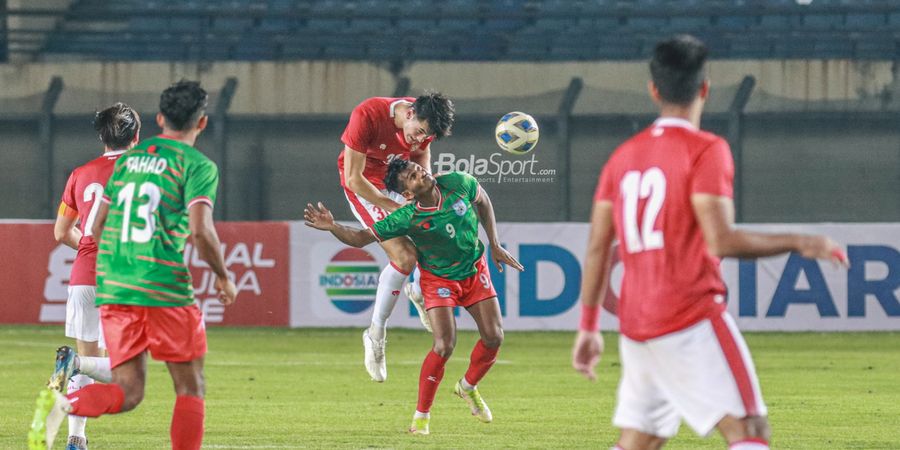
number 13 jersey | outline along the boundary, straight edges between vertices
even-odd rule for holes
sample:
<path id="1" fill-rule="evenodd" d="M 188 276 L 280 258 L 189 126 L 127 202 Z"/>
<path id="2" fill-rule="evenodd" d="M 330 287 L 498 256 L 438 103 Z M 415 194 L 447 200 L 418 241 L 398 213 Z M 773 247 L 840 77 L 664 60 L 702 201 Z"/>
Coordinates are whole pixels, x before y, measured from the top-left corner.
<path id="1" fill-rule="evenodd" d="M 109 213 L 99 245 L 97 268 L 97 304 L 120 304 L 175 307 L 189 305 L 194 301 L 191 275 L 184 262 L 184 247 L 189 234 L 188 211 L 191 206 L 200 202 L 213 206 L 218 182 L 218 171 L 215 163 L 191 146 L 162 136 L 146 139 L 119 159 L 107 184 L 103 201 L 110 203 Z"/>
<path id="2" fill-rule="evenodd" d="M 623 143 L 612 155 L 602 170 L 594 201 L 611 201 L 619 255 L 624 265 L 624 274 L 618 307 L 621 332 L 630 339 L 642 341 L 680 330 L 724 311 L 726 289 L 720 274 L 719 260 L 709 252 L 691 203 L 691 195 L 698 193 L 732 197 L 734 168 L 729 146 L 721 137 L 697 129 L 685 119 L 661 118 L 648 128 Z"/>

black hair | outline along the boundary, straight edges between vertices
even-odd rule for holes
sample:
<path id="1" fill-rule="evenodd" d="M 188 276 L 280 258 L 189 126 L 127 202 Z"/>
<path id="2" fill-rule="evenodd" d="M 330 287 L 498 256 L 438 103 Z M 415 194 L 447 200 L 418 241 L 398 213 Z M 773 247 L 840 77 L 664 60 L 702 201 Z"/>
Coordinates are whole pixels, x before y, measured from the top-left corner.
<path id="1" fill-rule="evenodd" d="M 413 109 L 418 120 L 427 122 L 431 132 L 438 139 L 449 136 L 455 119 L 455 109 L 451 100 L 439 92 L 427 91 L 424 95 L 418 96 L 413 105 Z"/>
<path id="2" fill-rule="evenodd" d="M 100 141 L 108 148 L 114 150 L 126 149 L 134 140 L 140 131 L 141 123 L 138 114 L 129 106 L 123 103 L 119 102 L 101 111 L 96 112 L 94 117 L 93 124 L 94 129 L 98 133 Z"/>
<path id="3" fill-rule="evenodd" d="M 203 115 L 207 107 L 208 93 L 201 87 L 199 82 L 193 81 L 181 80 L 163 91 L 161 95 L 159 109 L 165 118 L 167 126 L 176 131 L 183 131 L 195 126 L 197 122 Z"/>
<path id="4" fill-rule="evenodd" d="M 690 104 L 696 97 L 706 77 L 705 64 L 708 53 L 708 49 L 702 41 L 690 35 L 679 35 L 660 42 L 656 45 L 650 64 L 650 70 L 653 81 L 662 99 L 667 102 L 680 105 Z"/>
<path id="5" fill-rule="evenodd" d="M 388 166 L 387 174 L 384 179 L 385 186 L 390 191 L 398 193 L 402 193 L 405 189 L 405 187 L 400 185 L 399 175 L 409 167 L 409 160 L 398 158 L 392 160 Z"/>

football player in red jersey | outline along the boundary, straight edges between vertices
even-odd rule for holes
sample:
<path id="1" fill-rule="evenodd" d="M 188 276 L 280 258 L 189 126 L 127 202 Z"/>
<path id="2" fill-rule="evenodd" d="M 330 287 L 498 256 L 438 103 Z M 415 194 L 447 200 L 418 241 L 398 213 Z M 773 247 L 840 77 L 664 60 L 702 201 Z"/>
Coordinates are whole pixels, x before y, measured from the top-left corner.
<path id="1" fill-rule="evenodd" d="M 617 311 L 620 322 L 620 355 L 623 371 L 613 423 L 622 430 L 616 449 L 658 449 L 676 433 L 682 419 L 702 437 L 717 427 L 732 450 L 767 450 L 770 431 L 755 369 L 747 347 L 725 305 L 726 289 L 718 268 L 721 257 L 759 258 L 794 251 L 806 257 L 848 264 L 843 250 L 827 237 L 795 234 L 763 234 L 734 228 L 733 181 L 734 168 L 729 146 L 723 138 L 699 129 L 701 114 L 709 89 L 705 66 L 707 47 L 694 37 L 681 35 L 658 43 L 650 64 L 649 93 L 660 109 L 660 117 L 649 127 L 622 144 L 604 165 L 595 195 L 582 284 L 582 316 L 573 351 L 573 366 L 591 380 L 604 346 L 598 328 L 599 303 L 609 281 L 611 244 L 614 238 L 619 242 L 619 254 L 625 268 Z"/>
<path id="2" fill-rule="evenodd" d="M 397 98 L 377 97 L 367 99 L 354 108 L 347 126 L 341 138 L 345 148 L 337 160 L 342 188 L 355 216 L 364 227 L 371 229 L 374 224 L 386 217 L 407 201 L 398 194 L 389 192 L 383 182 L 390 162 L 396 159 L 410 160 L 429 170 L 431 161 L 430 146 L 432 141 L 450 135 L 455 113 L 453 103 L 442 94 L 429 92 L 421 96 Z M 385 349 L 386 322 L 393 310 L 404 281 L 416 267 L 416 250 L 406 236 L 380 242 L 391 262 L 380 274 L 371 325 L 363 334 L 366 369 L 374 381 L 383 382 L 387 376 Z M 420 289 L 412 282 L 406 291 L 417 310 L 424 326 L 431 331 Z"/>
<path id="3" fill-rule="evenodd" d="M 70 347 L 64 346 L 57 351 L 57 364 L 66 364 L 73 359 L 80 372 L 66 385 L 69 394 L 95 381 L 108 382 L 112 380 L 109 359 L 103 356 L 103 341 L 100 326 L 99 309 L 95 306 L 96 284 L 96 259 L 98 247 L 91 230 L 106 185 L 117 159 L 127 150 L 135 146 L 138 141 L 141 124 L 138 114 L 125 103 L 117 103 L 95 114 L 93 125 L 105 150 L 101 156 L 75 169 L 70 175 L 63 193 L 54 229 L 54 235 L 57 241 L 77 250 L 69 281 L 68 296 L 66 311 L 66 336 L 76 340 L 77 357 Z M 68 448 L 86 448 L 85 417 L 69 416 Z"/>

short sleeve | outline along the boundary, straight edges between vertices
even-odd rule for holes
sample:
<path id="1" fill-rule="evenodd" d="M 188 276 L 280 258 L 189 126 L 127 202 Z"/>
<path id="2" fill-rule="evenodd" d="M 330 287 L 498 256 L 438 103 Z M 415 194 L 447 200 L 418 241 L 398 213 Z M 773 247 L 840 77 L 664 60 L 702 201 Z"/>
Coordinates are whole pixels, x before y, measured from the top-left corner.
<path id="1" fill-rule="evenodd" d="M 341 140 L 346 146 L 354 150 L 365 154 L 373 138 L 374 128 L 370 111 L 367 102 L 363 102 L 352 111 L 349 121 L 342 135 Z"/>
<path id="2" fill-rule="evenodd" d="M 409 230 L 412 211 L 412 205 L 399 208 L 382 220 L 377 222 L 373 225 L 372 230 L 378 240 L 383 241 L 407 235 Z"/>
<path id="3" fill-rule="evenodd" d="M 598 180 L 598 182 L 594 197 L 594 202 L 603 201 L 610 201 L 614 202 L 618 194 L 612 168 L 610 163 L 607 163 L 604 167 Z"/>
<path id="4" fill-rule="evenodd" d="M 702 193 L 728 197 L 733 197 L 734 165 L 729 145 L 723 138 L 718 140 L 702 151 L 694 162 L 691 173 L 692 174 L 690 193 Z"/>
<path id="5" fill-rule="evenodd" d="M 461 177 L 461 187 L 465 190 L 467 199 L 472 203 L 476 202 L 480 194 L 480 186 L 477 180 L 471 175 L 467 173 L 463 172 L 459 172 Z"/>
<path id="6" fill-rule="evenodd" d="M 76 191 L 75 193 L 76 185 L 76 176 L 77 170 L 75 170 L 69 176 L 64 190 L 62 196 L 61 202 L 68 208 L 77 212 Z"/>
<path id="7" fill-rule="evenodd" d="M 184 197 L 186 206 L 188 209 L 198 202 L 207 203 L 210 207 L 214 207 L 218 182 L 218 170 L 216 164 L 208 159 L 204 159 L 196 164 L 186 173 L 185 178 Z"/>

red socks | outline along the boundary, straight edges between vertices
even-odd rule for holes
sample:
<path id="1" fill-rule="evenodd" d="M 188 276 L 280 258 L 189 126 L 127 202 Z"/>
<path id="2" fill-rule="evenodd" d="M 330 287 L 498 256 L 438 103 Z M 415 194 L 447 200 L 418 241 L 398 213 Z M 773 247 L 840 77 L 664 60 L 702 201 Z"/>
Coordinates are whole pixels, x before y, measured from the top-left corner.
<path id="1" fill-rule="evenodd" d="M 204 430 L 205 403 L 202 398 L 192 396 L 182 395 L 176 397 L 176 401 L 170 430 L 170 434 L 173 450 L 196 450 L 201 448 Z"/>
<path id="2" fill-rule="evenodd" d="M 96 383 L 84 387 L 67 396 L 72 406 L 71 415 L 86 417 L 97 417 L 104 414 L 114 414 L 120 412 L 122 404 L 124 400 L 124 392 L 121 387 L 115 384 L 102 384 Z"/>
<path id="3" fill-rule="evenodd" d="M 432 405 L 437 390 L 444 374 L 445 365 L 448 359 L 440 356 L 433 351 L 430 351 L 424 361 L 420 372 L 419 389 L 417 411 L 424 413 L 429 412 Z"/>
<path id="4" fill-rule="evenodd" d="M 495 348 L 487 348 L 481 339 L 476 344 L 471 354 L 470 365 L 465 375 L 465 381 L 472 386 L 476 386 L 489 370 L 496 361 L 496 357 L 499 351 L 499 347 Z"/>

